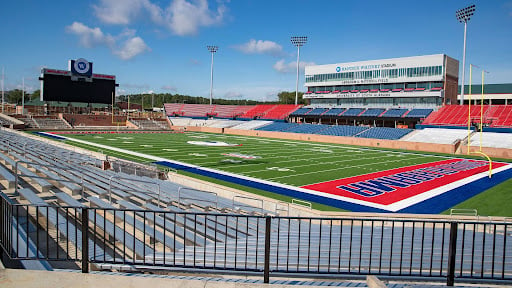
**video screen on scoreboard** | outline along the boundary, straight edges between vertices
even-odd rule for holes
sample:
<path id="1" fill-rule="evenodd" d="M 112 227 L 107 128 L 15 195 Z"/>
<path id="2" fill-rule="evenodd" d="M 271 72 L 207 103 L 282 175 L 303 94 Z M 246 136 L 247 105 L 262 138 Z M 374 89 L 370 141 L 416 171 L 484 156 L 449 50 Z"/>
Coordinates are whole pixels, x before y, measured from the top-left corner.
<path id="1" fill-rule="evenodd" d="M 112 101 L 112 94 L 115 90 L 115 80 L 94 78 L 92 82 L 87 82 L 82 80 L 72 81 L 70 76 L 64 75 L 45 74 L 43 77 L 43 101 L 81 102 L 88 103 L 99 103 L 110 104 Z"/>

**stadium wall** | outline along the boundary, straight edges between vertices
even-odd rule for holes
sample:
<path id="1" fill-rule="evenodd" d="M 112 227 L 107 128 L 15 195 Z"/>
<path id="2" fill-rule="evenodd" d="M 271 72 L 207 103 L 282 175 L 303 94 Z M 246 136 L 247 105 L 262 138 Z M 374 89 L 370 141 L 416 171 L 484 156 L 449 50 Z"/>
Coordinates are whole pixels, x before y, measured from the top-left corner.
<path id="1" fill-rule="evenodd" d="M 254 130 L 242 130 L 226 128 L 200 127 L 190 126 L 185 130 L 196 132 L 223 133 L 233 135 L 262 137 L 292 140 L 307 141 L 323 143 L 329 143 L 349 145 L 375 147 L 411 151 L 418 151 L 451 154 L 466 154 L 467 148 L 459 142 L 452 144 L 441 144 L 418 142 L 363 138 L 336 136 L 281 132 Z M 481 150 L 490 157 L 493 158 L 512 159 L 512 149 L 484 147 Z M 172 129 L 178 129 L 183 127 L 172 126 Z M 477 147 L 474 147 L 474 151 L 477 151 Z"/>
<path id="2" fill-rule="evenodd" d="M 479 146 L 472 146 L 471 145 L 470 150 L 471 153 L 480 151 L 492 158 L 512 159 L 512 149 L 501 148 L 487 147 L 482 147 L 481 151 Z M 465 145 L 461 145 L 460 148 L 460 154 L 467 154 L 467 146 Z M 472 155 L 475 155 L 479 153 L 476 153 Z"/>

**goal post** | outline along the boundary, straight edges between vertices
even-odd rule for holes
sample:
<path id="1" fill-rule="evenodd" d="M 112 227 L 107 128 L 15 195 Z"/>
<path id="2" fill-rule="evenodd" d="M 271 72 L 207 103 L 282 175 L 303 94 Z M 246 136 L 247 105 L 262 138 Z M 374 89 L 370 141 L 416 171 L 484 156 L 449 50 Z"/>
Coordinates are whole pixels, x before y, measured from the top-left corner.
<path id="1" fill-rule="evenodd" d="M 469 153 L 474 154 L 478 154 L 484 156 L 489 162 L 489 178 L 492 178 L 492 161 L 490 157 L 486 154 L 480 151 L 473 151 Z"/>

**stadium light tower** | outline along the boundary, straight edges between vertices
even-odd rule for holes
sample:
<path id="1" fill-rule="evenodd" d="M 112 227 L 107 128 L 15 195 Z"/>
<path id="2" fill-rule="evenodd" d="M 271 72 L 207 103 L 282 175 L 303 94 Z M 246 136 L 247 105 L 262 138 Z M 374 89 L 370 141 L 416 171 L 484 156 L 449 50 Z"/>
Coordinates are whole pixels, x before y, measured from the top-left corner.
<path id="1" fill-rule="evenodd" d="M 1 112 L 4 113 L 4 69 L 2 66 L 2 78 L 1 85 L 2 93 L 1 91 L 2 95 L 2 99 L 1 106 L 2 104 Z"/>
<path id="2" fill-rule="evenodd" d="M 467 7 L 460 9 L 456 11 L 456 17 L 459 22 L 464 23 L 464 39 L 463 54 L 462 71 L 462 75 L 461 94 L 460 105 L 463 105 L 464 101 L 464 91 L 465 69 L 466 47 L 466 39 L 467 27 L 467 23 L 473 15 L 475 11 L 475 5 L 472 5 Z"/>
<path id="3" fill-rule="evenodd" d="M 296 88 L 295 105 L 299 104 L 298 103 L 298 89 L 299 73 L 299 69 L 300 51 L 300 47 L 304 45 L 307 41 L 307 36 L 292 36 L 291 39 L 292 44 L 297 47 L 297 65 L 296 84 Z"/>
<path id="4" fill-rule="evenodd" d="M 213 86 L 213 71 L 214 55 L 218 50 L 218 46 L 210 45 L 208 45 L 207 48 L 211 54 L 211 68 L 210 87 L 210 105 L 212 105 Z"/>
<path id="5" fill-rule="evenodd" d="M 24 102 L 25 96 L 25 85 L 24 76 L 22 79 L 22 113 L 20 114 L 24 115 L 25 101 Z"/>

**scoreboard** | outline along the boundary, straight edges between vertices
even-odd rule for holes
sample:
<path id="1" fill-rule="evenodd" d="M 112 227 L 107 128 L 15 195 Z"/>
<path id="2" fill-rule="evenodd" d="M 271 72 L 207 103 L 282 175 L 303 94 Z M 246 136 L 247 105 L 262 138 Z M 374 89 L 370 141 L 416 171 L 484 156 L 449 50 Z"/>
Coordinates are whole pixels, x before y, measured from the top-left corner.
<path id="1" fill-rule="evenodd" d="M 114 75 L 108 75 L 92 73 L 92 64 L 83 59 L 70 60 L 70 70 L 62 70 L 43 68 L 41 72 L 41 101 L 57 101 L 70 102 L 99 103 L 110 104 L 115 93 L 116 79 Z"/>

